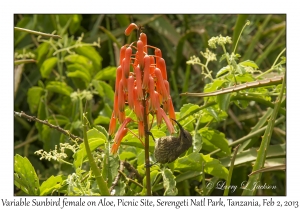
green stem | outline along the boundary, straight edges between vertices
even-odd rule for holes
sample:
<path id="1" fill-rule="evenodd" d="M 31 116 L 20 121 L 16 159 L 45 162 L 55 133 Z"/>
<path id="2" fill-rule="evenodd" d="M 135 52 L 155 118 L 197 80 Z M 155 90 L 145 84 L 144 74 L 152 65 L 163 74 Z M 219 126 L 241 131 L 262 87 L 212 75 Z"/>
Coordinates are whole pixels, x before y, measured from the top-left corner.
<path id="1" fill-rule="evenodd" d="M 66 164 L 73 166 L 73 164 L 62 159 L 59 160 L 59 161 Z"/>
<path id="2" fill-rule="evenodd" d="M 94 173 L 100 192 L 101 195 L 106 196 L 110 195 L 109 190 L 107 186 L 107 184 L 104 180 L 101 174 L 100 170 L 97 166 L 93 158 L 89 145 L 87 135 L 87 123 L 88 123 L 86 118 L 84 115 L 83 119 L 84 119 L 83 125 L 83 129 L 84 143 L 86 151 L 89 161 L 93 173 Z"/>
<path id="3" fill-rule="evenodd" d="M 61 39 L 61 37 L 59 35 L 49 34 L 41 32 L 36 31 L 23 28 L 15 27 L 14 28 L 14 29 L 20 31 L 30 33 L 32 34 L 44 36 L 44 37 L 57 38 Z"/>
<path id="4" fill-rule="evenodd" d="M 201 170 L 202 176 L 202 188 L 203 194 L 201 195 L 206 195 L 206 186 L 205 177 L 204 168 L 204 164 L 205 164 L 203 160 L 202 162 L 202 166 Z"/>
<path id="5" fill-rule="evenodd" d="M 262 138 L 262 141 L 259 149 L 258 152 L 257 158 L 253 167 L 252 172 L 256 171 L 262 168 L 264 165 L 266 157 L 266 151 L 267 151 L 270 144 L 270 142 L 273 130 L 275 126 L 275 120 L 277 116 L 281 103 L 283 97 L 283 93 L 285 88 L 285 82 L 286 72 L 285 72 L 279 97 L 277 98 L 275 102 L 275 106 L 272 114 L 270 118 L 264 134 Z M 250 177 L 246 186 L 246 187 L 243 192 L 242 195 L 254 195 L 256 192 L 255 183 L 259 183 L 261 179 L 261 172 Z"/>
<path id="6" fill-rule="evenodd" d="M 231 164 L 229 169 L 229 173 L 226 181 L 226 185 L 225 190 L 223 195 L 226 196 L 228 196 L 230 186 L 232 175 L 233 170 L 234 166 L 234 164 L 238 150 L 240 146 L 240 144 L 236 147 L 231 160 Z"/>
<path id="7" fill-rule="evenodd" d="M 267 126 L 265 126 L 261 128 L 256 131 L 249 134 L 235 141 L 230 144 L 229 143 L 229 147 L 232 147 L 244 142 L 247 140 L 252 138 L 253 137 L 257 136 L 261 134 L 266 130 Z M 277 125 L 285 120 L 285 117 L 283 116 L 279 118 L 275 121 L 275 125 Z M 217 153 L 221 151 L 221 149 L 218 149 L 210 153 L 208 154 L 211 155 L 212 155 Z"/>
<path id="8" fill-rule="evenodd" d="M 247 25 L 250 25 L 250 21 L 248 20 L 246 23 L 246 25 L 245 23 L 242 29 L 236 42 L 235 47 L 233 51 L 233 54 L 235 54 L 236 49 L 240 38 L 242 33 Z"/>
<path id="9" fill-rule="evenodd" d="M 14 63 L 16 65 L 24 64 L 29 63 L 34 63 L 37 61 L 33 59 L 23 59 L 21 60 L 15 60 Z"/>
<path id="10" fill-rule="evenodd" d="M 274 70 L 274 69 L 277 65 L 276 64 L 281 55 L 285 52 L 286 48 L 284 48 L 277 57 L 270 69 L 269 69 L 266 71 L 255 77 L 256 78 L 262 77 L 263 75 L 267 74 L 272 71 Z"/>

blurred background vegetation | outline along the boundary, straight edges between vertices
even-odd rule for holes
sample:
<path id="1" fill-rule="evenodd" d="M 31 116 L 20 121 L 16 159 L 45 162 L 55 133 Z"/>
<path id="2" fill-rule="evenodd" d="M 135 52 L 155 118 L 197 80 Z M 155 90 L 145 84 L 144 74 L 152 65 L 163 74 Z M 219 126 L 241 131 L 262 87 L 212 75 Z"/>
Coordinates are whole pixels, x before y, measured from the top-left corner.
<path id="1" fill-rule="evenodd" d="M 250 26 L 246 27 L 240 39 L 236 52 L 241 55 L 240 60 L 252 60 L 258 65 L 260 70 L 264 71 L 270 68 L 278 55 L 286 47 L 286 15 L 280 14 L 245 14 L 241 15 L 233 14 L 212 15 L 190 14 L 169 14 L 165 15 L 137 14 L 87 14 L 83 15 L 61 14 L 14 14 L 14 26 L 48 33 L 55 32 L 63 38 L 57 44 L 61 49 L 75 44 L 78 37 L 83 37 L 81 43 L 90 43 L 97 42 L 100 36 L 100 48 L 95 45 L 94 49 L 98 52 L 100 63 L 99 70 L 118 66 L 118 54 L 121 46 L 136 39 L 134 32 L 129 38 L 124 36 L 124 31 L 131 22 L 143 26 L 143 31 L 148 35 L 148 44 L 160 48 L 166 61 L 169 80 L 171 88 L 171 94 L 176 112 L 186 103 L 203 104 L 203 98 L 182 97 L 178 94 L 185 92 L 202 92 L 206 81 L 201 73 L 201 67 L 188 65 L 185 63 L 193 54 L 200 58 L 200 51 L 204 52 L 208 46 L 207 42 L 211 37 L 220 35 L 232 37 L 233 43 L 227 50 L 232 52 L 240 32 L 247 20 L 251 22 Z M 65 73 L 59 76 L 54 74 L 47 78 L 42 77 L 39 69 L 44 61 L 52 55 L 54 51 L 50 46 L 43 55 L 39 54 L 42 42 L 34 35 L 15 30 L 14 37 L 15 60 L 24 58 L 33 59 L 37 62 L 15 65 L 15 75 L 14 110 L 34 115 L 27 102 L 27 95 L 29 88 L 43 84 L 47 80 L 59 80 Z M 43 141 L 39 141 L 40 137 L 34 128 L 34 122 L 29 122 L 21 118 L 14 118 L 14 132 L 15 152 L 23 156 L 27 156 L 38 172 L 40 180 L 58 172 L 62 168 L 54 167 L 48 161 L 40 161 L 38 155 L 33 155 L 35 151 L 46 146 Z M 248 134 L 266 108 L 262 105 L 255 104 L 243 110 L 231 104 L 229 117 L 224 123 L 220 123 L 218 129 L 226 134 L 226 138 L 233 141 Z M 93 110 L 91 118 L 95 119 L 102 114 L 107 117 L 105 103 L 112 109 L 112 102 L 100 96 L 94 96 Z M 274 173 L 266 173 L 265 180 L 272 184 L 272 177 L 276 176 L 277 195 L 285 195 L 285 172 L 276 172 Z M 61 114 L 59 103 L 55 103 L 57 96 L 50 96 L 47 101 L 49 114 Z M 241 183 L 249 173 L 248 169 L 239 166 L 233 174 L 233 181 Z M 209 64 L 214 76 L 225 64 L 218 61 Z M 114 89 L 114 72 L 111 76 L 101 78 Z M 281 143 L 285 141 L 279 131 L 275 131 L 274 134 L 276 143 Z M 84 89 L 85 87 L 79 88 L 74 81 L 67 84 L 74 89 Z M 109 121 L 100 119 L 99 124 L 107 128 Z M 217 55 L 222 55 L 221 47 L 214 51 Z M 61 66 L 64 73 L 67 68 L 67 64 L 63 62 Z M 66 101 L 63 110 L 67 110 L 70 101 Z M 235 124 L 234 116 L 239 119 L 240 125 Z M 54 143 L 47 148 L 54 149 Z M 235 195 L 241 195 L 239 189 Z"/>

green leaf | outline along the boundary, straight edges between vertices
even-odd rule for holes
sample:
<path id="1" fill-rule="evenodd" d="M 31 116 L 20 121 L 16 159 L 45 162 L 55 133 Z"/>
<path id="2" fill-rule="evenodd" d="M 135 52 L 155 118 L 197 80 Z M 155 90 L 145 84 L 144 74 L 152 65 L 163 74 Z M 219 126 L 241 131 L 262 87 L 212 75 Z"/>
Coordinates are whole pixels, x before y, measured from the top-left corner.
<path id="1" fill-rule="evenodd" d="M 202 171 L 202 167 L 204 167 L 204 172 L 217 177 L 226 179 L 228 174 L 228 170 L 221 164 L 219 160 L 210 157 L 210 155 L 204 155 L 201 153 L 194 152 L 185 157 L 179 158 L 174 162 L 174 170 L 178 170 L 182 172 L 191 171 Z"/>
<path id="2" fill-rule="evenodd" d="M 91 151 L 93 151 L 97 148 L 102 145 L 106 142 L 106 136 L 102 133 L 97 130 L 98 129 L 93 128 L 87 132 L 88 140 Z M 79 150 L 75 153 L 74 157 L 74 161 L 73 164 L 75 168 L 77 168 L 82 165 L 83 162 L 87 159 L 87 155 L 86 150 L 84 143 L 81 143 L 79 147 Z"/>
<path id="3" fill-rule="evenodd" d="M 100 132 L 106 137 L 108 136 L 108 132 L 107 131 L 104 127 L 100 125 L 96 125 L 94 128 L 98 130 Z"/>
<path id="4" fill-rule="evenodd" d="M 114 99 L 114 91 L 113 91 L 111 86 L 106 83 L 102 81 L 93 80 L 92 83 L 98 92 L 98 94 L 102 97 L 107 100 L 108 99 L 110 103 L 113 103 Z"/>
<path id="5" fill-rule="evenodd" d="M 217 122 L 220 122 L 220 119 L 219 119 L 217 111 L 212 107 L 210 107 L 206 108 L 206 109 Z"/>
<path id="6" fill-rule="evenodd" d="M 48 195 L 55 191 L 57 191 L 62 187 L 62 183 L 65 179 L 62 175 L 54 176 L 52 174 L 52 176 L 48 178 L 48 179 L 44 181 L 40 187 L 40 196 Z"/>
<path id="7" fill-rule="evenodd" d="M 205 93 L 208 92 L 212 92 L 218 90 L 222 88 L 224 83 L 227 82 L 223 79 L 217 79 L 212 83 L 208 83 L 210 84 L 205 85 L 204 91 Z"/>
<path id="8" fill-rule="evenodd" d="M 200 152 L 200 151 L 202 148 L 202 139 L 200 134 L 198 133 L 196 133 L 194 137 L 193 135 L 193 152 Z"/>
<path id="9" fill-rule="evenodd" d="M 94 125 L 101 124 L 107 124 L 107 126 L 110 122 L 110 118 L 105 116 L 100 116 L 100 115 L 94 120 L 93 124 L 94 122 Z"/>
<path id="10" fill-rule="evenodd" d="M 106 152 L 105 157 L 103 163 L 103 167 L 102 174 L 103 178 L 107 180 L 108 186 L 112 186 L 111 185 L 118 173 L 119 166 L 120 164 L 120 160 L 118 156 L 116 156 L 112 155 L 108 150 L 107 153 Z M 109 148 L 108 149 L 109 151 Z"/>
<path id="11" fill-rule="evenodd" d="M 85 73 L 81 71 L 77 70 L 73 72 L 69 72 L 68 71 L 67 76 L 73 78 L 77 78 L 81 79 L 87 84 L 89 83 L 91 79 L 88 74 Z"/>
<path id="12" fill-rule="evenodd" d="M 257 158 L 257 152 L 258 148 L 252 148 L 238 153 L 235 160 L 234 165 L 237 166 L 244 164 L 251 163 L 251 162 L 256 160 Z M 280 144 L 276 145 L 270 145 L 266 153 L 266 159 L 268 159 L 272 160 L 278 158 L 285 158 L 286 156 L 286 144 Z M 227 157 L 225 157 L 220 159 L 220 163 L 221 162 L 223 166 L 228 167 L 230 166 L 231 156 Z"/>
<path id="13" fill-rule="evenodd" d="M 255 69 L 258 69 L 259 68 L 255 62 L 250 60 L 245 60 L 247 61 L 240 62 L 239 65 L 241 65 L 245 67 L 251 67 Z"/>
<path id="14" fill-rule="evenodd" d="M 234 100 L 236 101 L 232 101 L 241 109 L 246 109 L 248 107 L 249 103 L 249 101 L 243 100 Z"/>
<path id="15" fill-rule="evenodd" d="M 104 134 L 97 129 L 95 128 L 90 129 L 87 133 L 88 140 L 89 139 L 95 138 L 98 139 L 96 138 L 106 139 L 106 138 L 105 134 Z"/>
<path id="16" fill-rule="evenodd" d="M 128 152 L 124 151 L 119 155 L 120 160 L 126 161 L 124 160 L 130 160 L 136 158 L 136 154 L 132 152 Z"/>
<path id="17" fill-rule="evenodd" d="M 95 80 L 115 80 L 116 76 L 116 67 L 112 66 L 109 66 L 99 71 L 94 77 Z"/>
<path id="18" fill-rule="evenodd" d="M 41 140 L 42 140 L 44 144 L 43 145 L 43 149 L 46 151 L 54 150 L 56 145 L 58 145 L 60 143 L 60 139 L 61 133 L 58 131 L 54 129 L 50 128 L 46 125 L 42 125 Z"/>
<path id="19" fill-rule="evenodd" d="M 39 184 L 39 180 L 35 171 L 32 165 L 28 159 L 17 154 L 14 158 L 14 172 L 15 170 L 14 177 L 14 181 L 15 185 L 28 195 L 38 195 L 40 194 L 39 189 L 40 185 Z"/>
<path id="20" fill-rule="evenodd" d="M 200 106 L 193 104 L 188 103 L 190 104 L 185 104 L 181 107 L 180 112 L 180 117 L 186 116 L 187 115 L 193 111 L 200 108 L 198 107 Z"/>
<path id="21" fill-rule="evenodd" d="M 40 70 L 41 76 L 44 78 L 48 78 L 52 70 L 55 66 L 57 63 L 57 59 L 58 61 L 57 57 L 53 57 L 46 59 L 42 64 Z"/>
<path id="22" fill-rule="evenodd" d="M 71 54 L 73 55 L 69 55 L 64 58 L 65 62 L 68 64 L 72 64 L 76 63 L 81 65 L 86 69 L 89 71 L 90 75 L 93 75 L 93 65 L 90 59 L 84 56 L 76 54 Z"/>
<path id="23" fill-rule="evenodd" d="M 229 173 L 227 169 L 221 164 L 219 160 L 215 159 L 210 157 L 210 155 L 206 155 L 200 154 L 201 157 L 205 164 L 204 167 L 204 172 L 220 178 L 227 179 L 228 173 Z"/>
<path id="24" fill-rule="evenodd" d="M 164 195 L 177 195 L 178 193 L 178 189 L 177 191 L 175 177 L 170 169 L 165 168 L 162 170 L 163 184 L 165 190 Z"/>
<path id="25" fill-rule="evenodd" d="M 49 50 L 50 44 L 46 42 L 45 42 L 43 43 L 42 43 L 38 46 L 37 51 L 37 58 L 36 58 L 39 68 L 46 57 Z"/>
<path id="26" fill-rule="evenodd" d="M 216 76 L 217 78 L 229 72 L 230 72 L 231 68 L 231 67 L 232 66 L 228 65 L 227 66 L 222 68 L 217 72 Z"/>
<path id="27" fill-rule="evenodd" d="M 209 142 L 214 145 L 218 148 L 225 152 L 226 155 L 229 155 L 230 153 L 230 149 L 228 143 L 228 142 L 225 137 L 224 133 L 219 132 L 219 131 L 206 127 L 200 129 L 200 134 L 202 138 L 203 142 L 203 143 L 208 142 Z"/>
<path id="28" fill-rule="evenodd" d="M 41 97 L 43 94 L 43 88 L 35 86 L 33 87 L 32 87 L 28 90 L 27 95 L 27 100 L 30 110 L 31 113 L 35 113 L 37 111 L 40 101 Z"/>
<path id="29" fill-rule="evenodd" d="M 252 74 L 248 73 L 246 73 L 242 75 L 236 75 L 234 80 L 233 76 L 232 78 L 232 82 L 235 82 L 235 78 L 238 83 L 240 83 L 251 82 L 255 80 L 255 79 Z"/>
<path id="30" fill-rule="evenodd" d="M 102 57 L 100 56 L 94 47 L 90 46 L 83 46 L 75 49 L 75 52 L 80 55 L 84 56 L 92 61 L 94 69 L 97 70 L 94 72 L 98 72 L 101 68 Z"/>
<path id="31" fill-rule="evenodd" d="M 221 109 L 225 111 L 227 111 L 230 103 L 231 94 L 220 94 L 222 95 L 217 95 L 216 97 L 218 104 L 220 108 Z"/>
<path id="32" fill-rule="evenodd" d="M 67 76 L 73 78 L 73 81 L 76 86 L 81 89 L 82 83 L 83 82 L 85 83 L 85 87 L 87 87 L 91 80 L 91 76 L 90 71 L 83 65 L 78 63 L 68 64 L 67 67 L 68 71 Z"/>
<path id="33" fill-rule="evenodd" d="M 70 95 L 73 91 L 73 89 L 65 83 L 63 82 L 56 81 L 52 81 L 50 82 L 46 85 L 46 89 L 53 92 L 61 94 L 68 96 L 70 96 Z"/>

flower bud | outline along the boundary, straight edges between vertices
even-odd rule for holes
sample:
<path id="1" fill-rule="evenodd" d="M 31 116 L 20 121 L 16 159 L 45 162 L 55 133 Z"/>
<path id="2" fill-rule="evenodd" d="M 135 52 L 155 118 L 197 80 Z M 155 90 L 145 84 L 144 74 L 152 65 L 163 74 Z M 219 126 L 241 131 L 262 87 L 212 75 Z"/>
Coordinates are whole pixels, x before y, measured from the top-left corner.
<path id="1" fill-rule="evenodd" d="M 167 74 L 165 60 L 163 58 L 159 58 L 157 64 L 157 68 L 159 68 L 161 70 L 162 76 L 164 80 L 167 80 Z"/>
<path id="2" fill-rule="evenodd" d="M 140 40 L 138 40 L 137 43 L 137 48 L 138 62 L 141 69 L 145 68 L 144 67 L 144 53 L 143 48 L 144 50 L 144 45 L 142 41 Z"/>
<path id="3" fill-rule="evenodd" d="M 125 31 L 125 35 L 128 36 L 129 36 L 134 29 L 137 29 L 138 31 L 138 27 L 135 23 L 131 23 L 126 29 Z"/>
<path id="4" fill-rule="evenodd" d="M 119 65 L 123 64 L 122 63 L 122 61 L 125 57 L 126 46 L 122 46 L 120 50 L 120 52 Z"/>
<path id="5" fill-rule="evenodd" d="M 144 51 L 147 55 L 148 52 L 147 51 L 147 37 L 145 33 L 141 33 L 140 36 L 140 40 L 143 42 L 144 46 Z"/>

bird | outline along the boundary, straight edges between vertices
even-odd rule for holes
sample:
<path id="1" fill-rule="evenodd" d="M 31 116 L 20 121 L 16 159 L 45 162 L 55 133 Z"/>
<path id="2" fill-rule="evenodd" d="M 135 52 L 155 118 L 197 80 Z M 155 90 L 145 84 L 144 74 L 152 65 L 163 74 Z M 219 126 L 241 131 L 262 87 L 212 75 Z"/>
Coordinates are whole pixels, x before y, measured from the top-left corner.
<path id="1" fill-rule="evenodd" d="M 187 130 L 183 129 L 182 125 L 178 122 L 176 120 L 172 119 L 175 123 L 176 122 L 179 128 L 180 132 L 178 137 L 170 136 L 165 136 L 160 138 L 156 140 L 154 138 L 152 134 L 152 136 L 155 142 L 154 157 L 155 155 L 156 162 L 164 164 L 166 163 L 170 163 L 174 161 L 183 153 L 189 149 L 192 145 L 192 137 L 190 133 Z"/>

